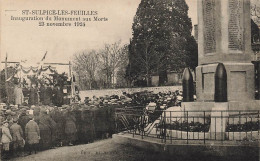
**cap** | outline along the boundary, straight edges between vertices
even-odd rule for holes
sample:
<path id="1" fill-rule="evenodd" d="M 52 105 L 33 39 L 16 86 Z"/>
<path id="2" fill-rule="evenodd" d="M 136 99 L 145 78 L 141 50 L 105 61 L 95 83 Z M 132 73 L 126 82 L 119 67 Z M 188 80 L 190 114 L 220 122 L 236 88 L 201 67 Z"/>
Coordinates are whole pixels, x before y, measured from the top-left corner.
<path id="1" fill-rule="evenodd" d="M 28 119 L 33 119 L 33 115 L 30 114 L 28 117 L 30 118 Z"/>

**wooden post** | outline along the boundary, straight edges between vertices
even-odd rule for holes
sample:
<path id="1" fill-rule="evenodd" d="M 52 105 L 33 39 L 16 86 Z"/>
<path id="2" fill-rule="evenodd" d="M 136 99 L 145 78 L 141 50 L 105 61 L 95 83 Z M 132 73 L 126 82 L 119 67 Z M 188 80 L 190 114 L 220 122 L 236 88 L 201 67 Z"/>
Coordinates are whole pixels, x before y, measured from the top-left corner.
<path id="1" fill-rule="evenodd" d="M 8 78 L 7 69 L 7 61 L 8 57 L 7 59 L 7 54 L 6 52 L 5 65 L 5 87 L 7 98 L 7 103 L 9 104 L 10 103 L 8 89 L 9 91 L 8 87 L 7 78 L 8 80 L 7 76 Z"/>
<path id="2" fill-rule="evenodd" d="M 69 60 L 69 76 L 71 79 L 71 96 L 70 103 L 72 103 L 72 100 L 74 96 L 74 90 L 75 90 L 73 77 L 71 67 L 71 63 Z"/>

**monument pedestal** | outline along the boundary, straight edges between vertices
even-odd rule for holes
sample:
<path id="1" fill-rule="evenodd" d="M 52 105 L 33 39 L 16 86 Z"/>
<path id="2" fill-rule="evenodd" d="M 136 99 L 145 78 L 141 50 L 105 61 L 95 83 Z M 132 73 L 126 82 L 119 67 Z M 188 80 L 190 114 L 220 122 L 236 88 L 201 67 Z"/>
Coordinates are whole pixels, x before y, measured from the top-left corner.
<path id="1" fill-rule="evenodd" d="M 227 91 L 228 101 L 244 101 L 253 100 L 255 96 L 254 93 L 255 88 L 254 81 L 254 65 L 251 63 L 224 63 L 227 73 Z M 202 65 L 197 67 L 196 70 L 196 91 L 197 101 L 214 101 L 215 84 L 214 83 L 214 75 L 218 64 L 209 64 L 207 65 Z"/>
<path id="2" fill-rule="evenodd" d="M 213 107 L 215 107 L 216 102 L 210 101 L 212 102 L 207 102 L 200 101 L 196 102 L 182 102 L 181 106 L 184 111 L 201 111 L 200 114 L 201 115 L 203 114 L 203 110 L 204 111 L 208 112 L 212 110 Z M 245 101 L 231 101 L 227 102 L 228 106 L 228 108 L 230 111 L 243 110 L 259 110 L 260 104 L 260 100 L 249 100 Z"/>
<path id="3" fill-rule="evenodd" d="M 224 102 L 226 103 L 217 103 L 213 104 L 215 105 L 212 109 L 211 114 L 211 118 L 210 133 L 210 139 L 217 140 L 224 140 L 225 138 L 225 134 L 228 117 L 228 103 Z"/>

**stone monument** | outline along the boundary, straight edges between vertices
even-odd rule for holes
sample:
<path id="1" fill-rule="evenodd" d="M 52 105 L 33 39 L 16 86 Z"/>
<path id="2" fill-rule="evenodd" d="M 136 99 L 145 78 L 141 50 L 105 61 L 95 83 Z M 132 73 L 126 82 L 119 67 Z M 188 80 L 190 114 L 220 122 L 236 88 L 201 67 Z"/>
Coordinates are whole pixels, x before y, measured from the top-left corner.
<path id="1" fill-rule="evenodd" d="M 198 61 L 199 66 L 196 69 L 196 92 L 197 102 L 183 102 L 182 107 L 185 111 L 200 110 L 202 111 L 207 110 L 212 110 L 216 103 L 214 100 L 215 88 L 214 77 L 217 66 L 219 63 L 223 63 L 225 67 L 227 75 L 227 110 L 260 110 L 260 102 L 255 99 L 255 72 L 253 63 L 254 55 L 251 49 L 251 30 L 250 7 L 250 0 L 198 0 L 198 41 L 199 55 Z"/>

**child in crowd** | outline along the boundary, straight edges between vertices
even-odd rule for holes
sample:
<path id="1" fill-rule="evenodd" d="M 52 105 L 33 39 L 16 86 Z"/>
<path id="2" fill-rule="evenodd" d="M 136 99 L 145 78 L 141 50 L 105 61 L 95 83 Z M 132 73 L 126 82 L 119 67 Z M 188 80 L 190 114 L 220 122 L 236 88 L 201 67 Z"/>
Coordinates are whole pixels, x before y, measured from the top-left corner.
<path id="1" fill-rule="evenodd" d="M 12 137 L 9 130 L 8 126 L 8 122 L 6 121 L 3 122 L 2 131 L 2 139 L 1 139 L 3 151 L 3 158 L 8 159 L 10 156 L 10 142 L 12 141 Z"/>

